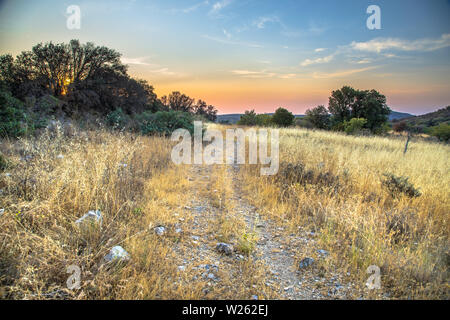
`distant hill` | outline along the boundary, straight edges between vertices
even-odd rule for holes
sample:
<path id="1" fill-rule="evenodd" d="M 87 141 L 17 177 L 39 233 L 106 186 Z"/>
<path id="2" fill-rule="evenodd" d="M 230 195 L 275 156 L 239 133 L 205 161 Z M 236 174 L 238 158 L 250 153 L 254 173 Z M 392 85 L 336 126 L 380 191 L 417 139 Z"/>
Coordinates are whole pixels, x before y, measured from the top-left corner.
<path id="1" fill-rule="evenodd" d="M 407 113 L 400 112 L 394 111 L 393 110 L 389 116 L 389 121 L 405 119 L 405 118 L 414 117 L 414 115 Z"/>
<path id="2" fill-rule="evenodd" d="M 217 122 L 226 122 L 230 124 L 234 124 L 238 122 L 242 114 L 225 114 L 223 115 L 218 115 L 217 118 Z M 398 120 L 413 117 L 413 115 L 412 114 L 400 112 L 392 111 L 390 115 L 389 116 L 389 121 Z M 305 116 L 300 114 L 299 115 L 295 115 L 296 118 L 301 118 Z M 267 114 L 273 115 L 273 113 L 269 113 Z"/>
<path id="3" fill-rule="evenodd" d="M 407 125 L 411 130 L 419 132 L 425 132 L 426 128 L 436 126 L 442 123 L 450 124 L 450 106 L 445 107 L 447 108 L 443 108 L 433 112 L 418 116 L 412 116 L 401 120 L 402 122 L 406 122 Z"/>

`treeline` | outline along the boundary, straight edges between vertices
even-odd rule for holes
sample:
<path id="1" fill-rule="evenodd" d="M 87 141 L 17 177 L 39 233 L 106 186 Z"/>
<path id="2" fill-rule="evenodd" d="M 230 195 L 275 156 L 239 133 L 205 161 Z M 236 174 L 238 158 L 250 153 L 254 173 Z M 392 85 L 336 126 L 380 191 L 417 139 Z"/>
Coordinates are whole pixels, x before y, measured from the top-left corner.
<path id="1" fill-rule="evenodd" d="M 304 118 L 297 119 L 296 124 L 303 127 L 339 131 L 344 131 L 350 134 L 359 132 L 368 131 L 372 133 L 381 133 L 391 129 L 387 122 L 391 110 L 386 104 L 386 97 L 375 90 L 357 90 L 347 86 L 342 87 L 344 88 L 332 92 L 329 98 L 329 103 L 328 108 L 322 105 L 307 110 Z M 246 111 L 241 117 L 237 124 L 243 125 L 272 126 L 286 127 L 294 124 L 295 115 L 283 108 L 279 108 L 273 115 L 265 114 L 256 114 L 254 110 Z"/>
<path id="2" fill-rule="evenodd" d="M 333 91 L 329 99 L 328 108 L 322 105 L 306 110 L 306 116 L 297 123 L 301 126 L 329 130 L 340 131 L 344 131 L 350 134 L 365 131 L 377 134 L 383 133 L 389 130 L 388 119 L 391 110 L 386 104 L 386 97 L 375 90 L 358 90 L 348 86 L 345 86 L 340 89 Z"/>
<path id="3" fill-rule="evenodd" d="M 81 120 L 91 117 L 99 118 L 115 128 L 140 130 L 147 133 L 158 132 L 169 132 L 192 121 L 194 117 L 208 121 L 216 121 L 217 109 L 201 100 L 194 99 L 177 91 L 165 96 L 158 98 L 152 85 L 144 80 L 132 78 L 127 72 L 127 66 L 120 61 L 121 54 L 111 48 L 96 46 L 92 43 L 81 44 L 78 40 L 72 40 L 67 44 L 63 43 L 57 44 L 49 43 L 36 45 L 29 51 L 24 51 L 15 58 L 8 54 L 0 56 L 0 135 L 15 137 L 29 133 L 46 126 L 48 121 L 52 119 L 68 118 Z"/>

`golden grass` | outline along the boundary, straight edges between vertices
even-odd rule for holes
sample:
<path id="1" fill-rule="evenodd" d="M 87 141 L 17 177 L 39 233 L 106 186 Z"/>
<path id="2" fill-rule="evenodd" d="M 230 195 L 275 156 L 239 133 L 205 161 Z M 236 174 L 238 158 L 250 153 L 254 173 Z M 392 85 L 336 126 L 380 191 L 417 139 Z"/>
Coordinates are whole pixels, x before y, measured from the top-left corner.
<path id="1" fill-rule="evenodd" d="M 368 292 L 364 285 L 368 277 L 366 270 L 369 265 L 377 265 L 381 268 L 383 292 L 397 298 L 448 298 L 449 234 L 449 218 L 450 146 L 441 144 L 411 141 L 407 153 L 403 155 L 405 140 L 385 137 L 359 137 L 329 132 L 298 129 L 281 129 L 280 134 L 280 171 L 276 177 L 259 177 L 259 169 L 254 166 L 247 166 L 243 172 L 248 199 L 256 206 L 264 209 L 264 213 L 286 224 L 291 232 L 297 230 L 299 226 L 304 226 L 319 233 L 321 245 L 331 253 L 334 264 L 339 266 L 342 272 L 350 272 L 355 283 L 359 284 L 363 294 L 372 297 L 379 297 L 379 290 Z M 381 183 L 384 173 L 392 173 L 398 176 L 406 176 L 414 186 L 420 188 L 422 195 L 414 199 L 402 194 L 392 196 Z M 297 173 L 292 169 L 296 164 L 301 166 Z"/>
<path id="2" fill-rule="evenodd" d="M 238 209 L 236 189 L 226 166 L 209 167 L 205 186 L 194 186 L 188 177 L 192 172 L 188 166 L 174 166 L 169 158 L 173 143 L 162 137 L 147 137 L 99 130 L 76 133 L 70 137 L 47 133 L 39 138 L 14 141 L 1 140 L 0 150 L 10 164 L 0 176 L 0 208 L 6 209 L 0 217 L 0 297 L 10 299 L 185 299 L 249 298 L 253 294 L 262 293 L 261 297 L 276 298 L 276 292 L 265 286 L 266 272 L 264 265 L 250 256 L 238 262 L 226 257 L 220 268 L 221 282 L 213 288 L 201 279 L 193 282 L 190 265 L 183 274 L 177 270 L 181 252 L 192 250 L 189 229 L 193 221 L 192 210 L 185 209 L 192 199 L 207 199 L 214 214 L 205 218 L 208 227 L 204 230 L 212 249 L 217 241 L 233 241 L 242 253 L 250 254 L 256 241 Z M 350 272 L 349 280 L 359 285 L 360 294 L 369 297 L 381 297 L 379 290 L 365 290 L 366 270 L 369 265 L 380 265 L 382 276 L 382 292 L 396 298 L 448 298 L 449 232 L 449 146 L 412 140 L 407 153 L 403 156 L 404 140 L 400 138 L 356 137 L 335 133 L 297 129 L 282 129 L 280 133 L 280 173 L 273 177 L 261 177 L 257 166 L 246 166 L 240 170 L 240 188 L 259 212 L 279 222 L 290 233 L 298 232 L 300 228 L 317 232 L 320 245 L 330 253 L 331 260 L 318 261 L 322 271 Z M 392 195 L 381 183 L 384 172 L 409 177 L 411 183 L 421 191 L 421 197 L 410 198 L 405 195 Z M 103 264 L 103 258 L 114 245 L 120 245 L 130 254 L 131 260 L 122 267 L 111 267 Z M 102 228 L 87 230 L 78 228 L 74 221 L 90 210 L 101 210 L 103 217 Z M 68 265 L 78 265 L 82 270 L 80 290 L 67 290 Z M 168 229 L 164 237 L 157 236 L 152 229 L 161 225 Z M 302 164 L 302 175 L 292 170 L 292 166 Z M 175 232 L 176 226 L 185 230 L 180 234 Z M 227 127 L 213 125 L 221 130 Z"/>

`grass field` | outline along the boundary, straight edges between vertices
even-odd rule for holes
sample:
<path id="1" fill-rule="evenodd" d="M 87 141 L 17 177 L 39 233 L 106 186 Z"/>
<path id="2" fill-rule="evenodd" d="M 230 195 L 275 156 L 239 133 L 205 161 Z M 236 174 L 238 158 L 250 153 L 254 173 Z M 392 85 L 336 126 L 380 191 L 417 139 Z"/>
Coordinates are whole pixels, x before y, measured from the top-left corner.
<path id="1" fill-rule="evenodd" d="M 162 137 L 147 137 L 99 130 L 79 132 L 67 136 L 61 132 L 47 133 L 37 139 L 1 140 L 0 149 L 8 164 L 0 175 L 1 205 L 4 211 L 0 218 L 0 297 L 11 299 L 188 299 L 248 298 L 257 291 L 265 298 L 281 298 L 277 291 L 267 287 L 265 267 L 260 260 L 251 258 L 254 245 L 253 235 L 239 215 L 236 192 L 225 166 L 216 166 L 207 171 L 207 186 L 196 189 L 190 166 L 176 166 L 171 162 L 170 154 L 173 143 Z M 258 165 L 246 165 L 237 173 L 243 198 L 256 207 L 261 216 L 273 220 L 288 234 L 295 236 L 299 229 L 315 232 L 321 247 L 329 252 L 330 259 L 319 259 L 315 273 L 339 272 L 355 284 L 354 295 L 348 297 L 449 299 L 449 230 L 449 164 L 450 146 L 411 140 L 407 153 L 403 155 L 404 139 L 381 137 L 356 137 L 336 133 L 298 129 L 281 129 L 280 134 L 280 170 L 276 176 L 260 177 Z M 189 272 L 179 273 L 180 250 L 190 251 L 190 229 L 194 222 L 192 210 L 188 207 L 191 200 L 203 196 L 208 202 L 212 213 L 205 225 L 205 245 L 219 241 L 233 241 L 240 252 L 249 257 L 239 263 L 221 259 L 221 273 L 222 282 L 214 286 L 206 280 L 193 281 Z M 104 257 L 114 245 L 122 245 L 133 258 L 124 266 L 107 266 L 102 263 Z M 74 222 L 88 211 L 100 209 L 104 217 L 101 227 L 81 229 Z M 68 265 L 80 265 L 83 273 L 82 289 L 74 291 L 66 289 Z M 380 266 L 382 291 L 365 289 L 366 270 L 369 265 Z M 166 227 L 166 235 L 163 239 L 152 231 L 157 225 Z M 305 257 L 306 252 L 299 246 L 295 258 L 296 263 Z M 396 175 L 390 181 L 384 174 Z M 176 228 L 182 228 L 184 233 L 177 233 Z M 409 177 L 407 182 L 400 177 Z"/>

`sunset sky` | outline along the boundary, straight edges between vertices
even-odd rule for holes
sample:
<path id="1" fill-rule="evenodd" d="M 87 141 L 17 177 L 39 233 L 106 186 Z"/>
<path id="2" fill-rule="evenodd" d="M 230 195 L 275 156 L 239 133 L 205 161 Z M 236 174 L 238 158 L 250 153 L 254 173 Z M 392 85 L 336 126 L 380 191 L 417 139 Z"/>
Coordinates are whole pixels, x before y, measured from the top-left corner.
<path id="1" fill-rule="evenodd" d="M 313 1 L 287 0 L 179 0 L 77 1 L 45 0 L 41 1 L 9 0 L 0 2 L 0 54 L 9 53 L 16 55 L 40 42 L 68 42 L 71 38 L 112 48 L 122 53 L 122 61 L 128 64 L 130 75 L 148 80 L 160 96 L 176 90 L 195 98 L 200 98 L 217 107 L 220 113 L 240 113 L 247 109 L 254 109 L 258 112 L 272 112 L 281 105 L 298 115 L 319 104 L 326 104 L 331 91 L 347 84 L 360 89 L 376 89 L 387 96 L 389 106 L 394 110 L 419 114 L 429 112 L 450 104 L 450 0 L 419 1 L 411 0 L 368 1 L 358 0 Z M 370 30 L 366 27 L 367 7 L 373 4 L 381 7 L 381 30 Z M 81 29 L 69 30 L 66 26 L 67 15 L 66 10 L 69 5 L 78 5 L 81 10 Z"/>

